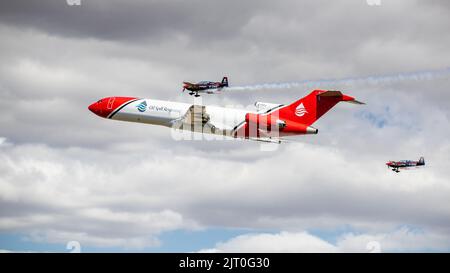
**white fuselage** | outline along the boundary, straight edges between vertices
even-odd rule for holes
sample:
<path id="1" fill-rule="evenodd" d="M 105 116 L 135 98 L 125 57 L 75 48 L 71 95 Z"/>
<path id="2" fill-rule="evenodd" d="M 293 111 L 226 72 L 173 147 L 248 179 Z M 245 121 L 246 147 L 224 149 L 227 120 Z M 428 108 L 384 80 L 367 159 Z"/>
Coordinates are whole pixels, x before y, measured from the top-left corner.
<path id="1" fill-rule="evenodd" d="M 246 110 L 213 106 L 208 106 L 196 105 L 197 108 L 193 111 L 193 104 L 149 99 L 138 99 L 120 108 L 117 112 L 113 112 L 108 118 L 115 120 L 137 122 L 173 127 L 176 123 L 178 121 L 182 122 L 186 120 L 186 115 L 190 116 L 192 111 L 194 115 L 201 115 L 203 110 L 208 117 L 208 123 L 221 130 L 221 135 L 223 131 L 228 135 L 240 125 L 244 123 L 246 114 L 250 112 L 256 113 L 251 111 Z"/>

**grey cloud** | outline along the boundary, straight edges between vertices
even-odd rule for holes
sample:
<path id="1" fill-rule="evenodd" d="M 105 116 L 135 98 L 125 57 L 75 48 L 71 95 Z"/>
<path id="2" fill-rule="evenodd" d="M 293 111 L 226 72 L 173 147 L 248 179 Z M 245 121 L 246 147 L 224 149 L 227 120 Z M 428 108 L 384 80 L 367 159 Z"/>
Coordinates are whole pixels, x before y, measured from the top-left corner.
<path id="1" fill-rule="evenodd" d="M 211 1 L 207 2 L 199 1 L 122 1 L 110 1 L 98 0 L 82 1 L 80 6 L 68 6 L 65 0 L 48 0 L 46 1 L 13 1 L 3 2 L 1 6 L 1 21 L 8 24 L 40 29 L 58 35 L 113 40 L 126 40 L 159 39 L 163 37 L 170 37 L 175 34 L 184 34 L 196 39 L 225 39 L 236 32 L 248 19 L 250 15 L 264 5 L 257 1 Z"/>

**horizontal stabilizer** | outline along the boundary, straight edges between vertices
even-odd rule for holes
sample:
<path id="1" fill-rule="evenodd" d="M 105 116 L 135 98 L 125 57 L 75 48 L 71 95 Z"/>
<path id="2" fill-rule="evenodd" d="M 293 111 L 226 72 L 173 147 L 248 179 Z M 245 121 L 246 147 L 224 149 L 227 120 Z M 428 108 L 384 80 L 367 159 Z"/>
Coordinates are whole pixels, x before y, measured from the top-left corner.
<path id="1" fill-rule="evenodd" d="M 344 98 L 341 100 L 343 101 L 354 104 L 363 105 L 366 103 L 362 102 L 361 102 L 357 100 L 352 97 L 345 95 L 340 91 L 327 91 L 317 95 L 319 97 L 340 97 Z"/>
<path id="2" fill-rule="evenodd" d="M 342 92 L 338 91 L 326 91 L 324 92 L 319 94 L 316 96 L 323 97 L 339 97 L 343 96 Z"/>
<path id="3" fill-rule="evenodd" d="M 350 101 L 346 101 L 346 102 L 354 104 L 363 105 L 365 105 L 365 103 L 357 100 L 354 100 Z"/>

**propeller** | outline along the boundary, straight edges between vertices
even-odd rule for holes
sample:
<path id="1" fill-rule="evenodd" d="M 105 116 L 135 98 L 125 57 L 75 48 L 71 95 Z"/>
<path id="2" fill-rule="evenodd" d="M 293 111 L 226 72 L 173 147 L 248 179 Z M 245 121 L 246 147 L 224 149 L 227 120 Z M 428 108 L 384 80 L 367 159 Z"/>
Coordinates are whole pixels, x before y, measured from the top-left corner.
<path id="1" fill-rule="evenodd" d="M 183 88 L 182 92 L 186 91 L 185 90 L 189 85 L 189 83 L 187 82 L 183 82 Z"/>

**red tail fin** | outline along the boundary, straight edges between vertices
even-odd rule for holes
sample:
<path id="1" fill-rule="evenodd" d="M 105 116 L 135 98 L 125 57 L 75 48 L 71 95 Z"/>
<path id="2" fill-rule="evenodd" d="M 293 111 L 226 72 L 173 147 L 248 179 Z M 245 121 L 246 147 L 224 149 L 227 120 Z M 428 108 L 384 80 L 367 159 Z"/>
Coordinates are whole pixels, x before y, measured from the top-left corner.
<path id="1" fill-rule="evenodd" d="M 340 101 L 344 101 L 362 104 L 361 102 L 357 101 L 352 97 L 343 94 L 339 91 L 314 90 L 310 94 L 303 98 L 299 99 L 299 100 L 272 113 L 274 115 L 278 115 L 279 119 L 283 120 L 287 120 L 303 124 L 308 126 L 311 125 Z"/>

